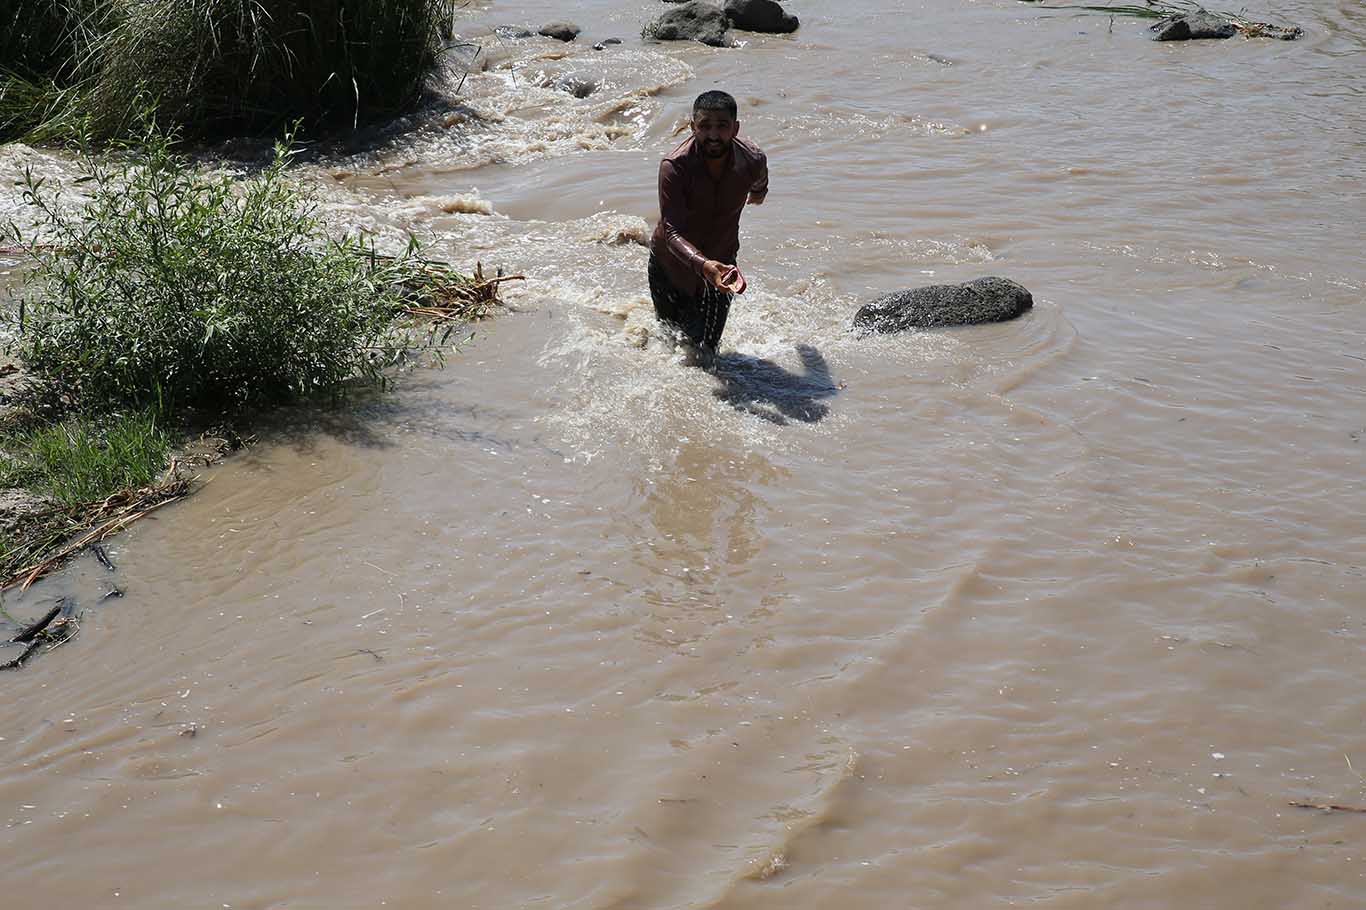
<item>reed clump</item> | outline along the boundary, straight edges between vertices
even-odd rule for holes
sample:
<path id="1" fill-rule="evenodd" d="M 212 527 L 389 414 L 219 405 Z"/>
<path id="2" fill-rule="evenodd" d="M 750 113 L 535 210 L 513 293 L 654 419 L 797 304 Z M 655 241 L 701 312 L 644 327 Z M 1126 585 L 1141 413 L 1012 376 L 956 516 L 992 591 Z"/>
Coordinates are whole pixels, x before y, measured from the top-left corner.
<path id="1" fill-rule="evenodd" d="M 352 129 L 411 111 L 420 103 L 428 80 L 438 68 L 457 0 L 18 0 L 14 19 L 26 24 L 0 41 L 0 138 L 73 136 L 84 124 L 96 138 L 125 136 L 136 128 L 148 98 L 155 105 L 158 122 L 198 138 L 278 134 L 284 125 L 299 122 L 307 130 L 325 132 Z"/>
<path id="2" fill-rule="evenodd" d="M 88 60 L 99 39 L 114 26 L 118 0 L 15 0 L 0 16 L 0 142 L 16 138 L 44 139 L 69 135 L 77 129 L 79 87 L 84 75 L 81 62 Z"/>
<path id="3" fill-rule="evenodd" d="M 96 39 L 112 26 L 117 0 L 17 0 L 4 12 L 0 12 L 0 71 L 34 78 L 71 79 L 76 61 L 88 53 Z"/>

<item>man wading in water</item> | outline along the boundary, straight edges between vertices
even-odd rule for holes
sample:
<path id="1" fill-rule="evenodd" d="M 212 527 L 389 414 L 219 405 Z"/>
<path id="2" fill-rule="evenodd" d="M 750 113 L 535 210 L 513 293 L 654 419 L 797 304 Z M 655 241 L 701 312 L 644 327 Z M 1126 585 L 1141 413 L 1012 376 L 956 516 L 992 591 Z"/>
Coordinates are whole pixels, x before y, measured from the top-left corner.
<path id="1" fill-rule="evenodd" d="M 648 277 L 657 319 L 678 329 L 701 353 L 704 363 L 710 362 L 716 351 L 734 294 L 744 293 L 745 281 L 735 264 L 739 247 L 738 226 L 745 203 L 761 205 L 769 189 L 766 155 L 754 145 L 738 137 L 737 104 L 732 96 L 722 91 L 710 91 L 698 96 L 693 105 L 690 136 L 661 161 L 659 172 L 660 221 L 651 238 Z"/>

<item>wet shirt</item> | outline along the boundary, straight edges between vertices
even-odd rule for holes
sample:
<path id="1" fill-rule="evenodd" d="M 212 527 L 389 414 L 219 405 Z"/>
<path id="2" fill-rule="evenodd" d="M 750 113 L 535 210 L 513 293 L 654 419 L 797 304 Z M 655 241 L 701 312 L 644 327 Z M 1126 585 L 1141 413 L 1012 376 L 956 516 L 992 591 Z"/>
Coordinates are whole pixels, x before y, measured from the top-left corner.
<path id="1" fill-rule="evenodd" d="M 733 266 L 739 249 L 738 227 L 741 215 L 750 193 L 761 199 L 768 192 L 768 174 L 765 154 L 754 145 L 740 138 L 734 140 L 729 161 L 719 180 L 713 179 L 706 169 L 705 158 L 690 136 L 661 161 L 659 172 L 660 220 L 651 239 L 651 250 L 665 270 L 670 280 L 680 291 L 698 296 L 706 286 L 701 267 L 709 258 Z"/>

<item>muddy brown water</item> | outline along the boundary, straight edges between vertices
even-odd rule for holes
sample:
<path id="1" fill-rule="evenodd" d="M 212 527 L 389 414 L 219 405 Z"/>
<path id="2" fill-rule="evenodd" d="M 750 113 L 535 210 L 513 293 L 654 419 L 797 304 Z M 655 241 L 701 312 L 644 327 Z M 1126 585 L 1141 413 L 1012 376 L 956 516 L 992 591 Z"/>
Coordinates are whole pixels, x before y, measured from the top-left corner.
<path id="1" fill-rule="evenodd" d="M 1366 908 L 1366 816 L 1292 809 L 1290 801 L 1366 806 L 1364 474 L 1366 16 L 1355 0 L 1288 0 L 1273 9 L 1307 28 L 1301 42 L 1149 43 L 1139 22 L 993 2 L 868 0 L 858 11 L 791 0 L 803 26 L 793 38 L 747 36 L 743 51 L 640 44 L 634 35 L 658 3 L 487 3 L 464 14 L 462 34 L 573 17 L 585 31 L 572 47 L 538 39 L 496 45 L 462 90 L 468 112 L 381 151 L 304 169 L 334 222 L 393 241 L 415 230 L 443 254 L 525 272 L 530 279 L 444 370 L 423 372 L 345 414 L 295 414 L 197 494 L 116 540 L 116 576 L 88 559 L 5 604 L 25 616 L 65 594 L 86 610 L 81 636 L 0 682 L 0 902 L 7 908 L 973 908 Z M 751 288 L 735 309 L 717 377 L 684 367 L 654 333 L 643 278 L 655 165 L 693 94 L 720 85 L 741 98 L 742 128 L 771 154 L 773 195 L 745 216 L 742 257 Z M 847 330 L 857 303 L 885 289 L 1001 273 L 1032 288 L 1037 308 L 1010 324 L 865 340 Z M 30 161 L 61 178 L 61 158 L 13 147 L 0 153 L 6 175 Z M 586 100 L 543 86 L 568 73 L 600 83 Z"/>

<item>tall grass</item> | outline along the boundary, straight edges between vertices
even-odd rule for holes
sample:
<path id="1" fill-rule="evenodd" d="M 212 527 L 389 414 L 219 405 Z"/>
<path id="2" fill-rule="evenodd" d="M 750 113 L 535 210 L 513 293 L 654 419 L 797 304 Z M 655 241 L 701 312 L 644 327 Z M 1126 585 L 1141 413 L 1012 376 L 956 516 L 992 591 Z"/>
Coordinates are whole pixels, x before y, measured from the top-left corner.
<path id="1" fill-rule="evenodd" d="M 63 81 L 72 78 L 77 61 L 112 24 L 117 7 L 114 0 L 12 0 L 0 9 L 0 72 L 15 74 L 28 78 L 41 77 Z"/>
<path id="2" fill-rule="evenodd" d="M 80 83 L 90 71 L 88 64 L 100 38 L 112 28 L 119 8 L 113 0 L 14 0 L 0 9 L 0 142 L 21 137 L 31 139 L 61 138 L 78 130 L 76 122 L 80 115 Z"/>
<path id="3" fill-rule="evenodd" d="M 111 139 L 134 131 L 149 98 L 156 107 L 158 122 L 192 136 L 277 135 L 285 125 L 299 122 L 306 130 L 343 131 L 412 111 L 421 100 L 427 80 L 439 66 L 445 33 L 459 0 L 18 0 L 14 12 L 0 14 L 0 24 L 11 27 L 0 35 L 0 141 L 27 134 L 37 124 L 48 124 L 47 135 L 75 132 L 77 122 L 87 121 L 96 138 Z"/>
<path id="4" fill-rule="evenodd" d="M 409 111 L 420 101 L 425 81 L 440 61 L 442 27 L 454 13 L 455 0 L 154 0 L 127 0 L 126 16 L 100 43 L 102 63 L 89 99 L 96 131 L 108 136 L 125 132 L 140 110 L 140 95 L 156 100 L 160 122 L 177 125 L 196 135 L 268 134 L 298 120 L 308 129 L 344 130 Z"/>

